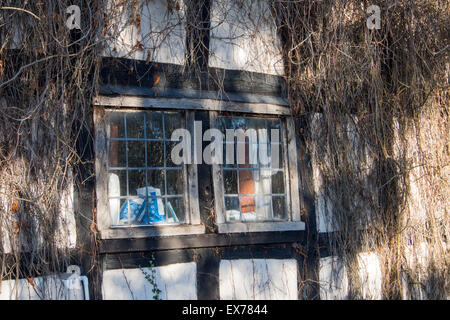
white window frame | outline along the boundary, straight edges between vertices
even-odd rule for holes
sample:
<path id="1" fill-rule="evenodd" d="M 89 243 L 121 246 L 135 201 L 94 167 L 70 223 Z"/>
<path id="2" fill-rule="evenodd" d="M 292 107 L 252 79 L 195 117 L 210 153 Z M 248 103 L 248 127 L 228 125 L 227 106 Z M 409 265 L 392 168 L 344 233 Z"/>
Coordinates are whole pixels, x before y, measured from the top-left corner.
<path id="1" fill-rule="evenodd" d="M 301 215 L 298 172 L 297 159 L 297 150 L 295 134 L 295 126 L 292 116 L 287 116 L 282 119 L 282 140 L 284 159 L 285 184 L 288 221 L 243 222 L 226 222 L 225 213 L 224 187 L 221 164 L 212 164 L 215 203 L 216 221 L 219 233 L 265 232 L 272 231 L 288 231 L 305 230 L 305 224 L 301 219 Z M 218 129 L 218 120 L 220 113 L 216 111 L 210 111 L 210 127 Z M 252 116 L 259 117 L 265 114 L 253 112 Z"/>
<path id="2" fill-rule="evenodd" d="M 135 111 L 123 108 L 113 108 L 106 110 L 104 106 L 94 106 L 94 113 L 95 143 L 95 163 L 96 183 L 97 205 L 97 224 L 100 234 L 100 238 L 105 239 L 139 238 L 196 234 L 205 233 L 205 227 L 201 223 L 198 196 L 198 181 L 197 166 L 190 164 L 184 164 L 184 184 L 186 219 L 185 224 L 171 225 L 165 225 L 113 226 L 111 222 L 111 218 L 108 197 L 108 160 L 107 137 L 107 113 L 116 111 L 119 112 L 135 112 Z M 184 110 L 186 122 L 186 129 L 192 132 L 194 121 L 194 112 L 189 110 Z M 140 111 L 161 110 L 160 108 L 151 109 L 138 110 Z"/>

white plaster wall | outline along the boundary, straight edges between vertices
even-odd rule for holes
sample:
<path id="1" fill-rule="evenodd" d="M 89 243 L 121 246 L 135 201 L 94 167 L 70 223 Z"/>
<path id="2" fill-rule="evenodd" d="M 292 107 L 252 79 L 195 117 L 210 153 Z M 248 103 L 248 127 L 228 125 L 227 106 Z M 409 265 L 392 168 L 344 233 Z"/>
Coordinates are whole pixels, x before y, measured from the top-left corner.
<path id="1" fill-rule="evenodd" d="M 275 22 L 268 5 L 267 1 L 257 0 L 239 0 L 235 1 L 215 0 L 212 4 L 211 16 L 210 49 L 209 66 L 227 69 L 240 70 L 278 75 L 284 74 L 281 52 L 281 45 L 277 35 Z"/>
<path id="2" fill-rule="evenodd" d="M 85 290 L 83 282 L 80 280 L 70 282 L 67 280 L 67 274 L 55 275 L 56 274 L 44 277 L 38 277 L 27 279 L 17 279 L 5 280 L 0 282 L 0 300 L 85 300 L 89 299 L 88 293 L 85 298 Z"/>
<path id="3" fill-rule="evenodd" d="M 327 257 L 319 259 L 319 273 L 320 295 L 321 300 L 343 300 L 348 298 L 348 280 L 346 267 L 341 263 L 337 257 L 330 256 L 332 257 Z"/>
<path id="4" fill-rule="evenodd" d="M 58 217 L 58 227 L 55 231 L 54 237 L 55 237 L 57 247 L 63 249 L 73 249 L 76 245 L 76 225 L 74 207 L 74 189 L 72 177 L 70 174 L 68 186 L 61 191 L 60 209 Z M 14 228 L 17 221 L 16 217 L 6 215 L 0 215 L 0 236 L 4 253 L 7 254 L 12 252 L 11 243 L 13 241 L 10 237 L 15 237 Z M 35 241 L 32 243 L 22 243 L 23 247 L 31 251 L 32 250 L 41 247 L 45 245 L 41 234 L 38 234 L 39 225 L 35 225 L 34 228 Z M 6 196 L 6 188 L 0 186 L 0 204 L 4 209 L 5 213 L 10 212 L 12 200 Z"/>
<path id="5" fill-rule="evenodd" d="M 115 16 L 108 24 L 108 30 L 105 36 L 106 40 L 106 47 L 103 52 L 103 56 L 119 57 L 140 60 L 147 60 L 150 53 L 150 60 L 163 63 L 184 64 L 185 58 L 185 22 L 183 1 L 173 1 L 173 3 L 178 2 L 178 6 L 168 9 L 168 1 L 164 0 L 155 0 L 149 1 L 141 0 L 137 10 L 141 18 L 140 23 L 130 23 L 130 17 L 135 8 L 127 7 Z M 109 0 L 109 5 L 119 9 L 124 7 L 118 4 L 119 0 Z"/>
<path id="6" fill-rule="evenodd" d="M 316 155 L 316 144 L 311 145 L 313 147 L 311 160 L 313 179 L 313 186 L 315 197 L 316 218 L 317 228 L 320 233 L 337 231 L 332 222 L 332 217 L 333 207 L 331 202 L 327 200 L 325 194 L 323 177 L 322 172 L 319 166 L 319 161 L 330 161 L 327 159 L 317 159 Z M 318 143 L 322 143 L 322 128 L 321 124 L 322 116 L 316 112 L 311 119 L 311 133 L 313 133 Z"/>
<path id="7" fill-rule="evenodd" d="M 382 297 L 382 274 L 380 260 L 376 253 L 370 252 L 362 253 L 358 255 L 359 272 L 359 276 L 363 285 L 362 288 L 362 295 L 364 299 L 373 300 L 380 300 Z"/>
<path id="8" fill-rule="evenodd" d="M 404 299 L 422 300 L 427 299 L 426 289 L 421 285 L 427 285 L 426 282 L 427 274 L 429 271 L 431 255 L 430 249 L 425 241 L 416 247 L 411 245 L 406 247 L 405 254 L 406 263 L 409 270 L 404 270 L 402 273 L 402 282 L 403 286 L 402 295 L 403 300 Z M 411 284 L 406 273 L 411 271 L 415 276 Z"/>
<path id="9" fill-rule="evenodd" d="M 143 272 L 139 269 L 116 269 L 114 270 L 108 270 L 103 273 L 103 283 L 102 285 L 103 299 L 108 300 L 153 300 L 154 293 L 152 292 L 153 286 L 150 282 L 146 280 Z M 157 287 L 161 292 L 158 299 L 167 300 L 197 300 L 196 277 L 196 263 L 191 263 L 185 263 L 175 264 L 154 268 L 156 272 L 156 283 Z M 149 274 L 151 274 L 150 268 L 142 268 Z"/>
<path id="10" fill-rule="evenodd" d="M 332 257 L 320 258 L 319 264 L 320 299 L 325 300 L 337 300 L 348 299 L 349 293 L 348 271 L 344 265 L 339 260 L 337 257 L 331 256 Z M 362 287 L 362 298 L 368 300 L 378 300 L 382 299 L 382 274 L 380 260 L 377 254 L 373 252 L 363 252 L 358 255 L 357 260 L 359 271 L 358 275 L 360 279 Z"/>
<path id="11" fill-rule="evenodd" d="M 76 245 L 76 227 L 74 201 L 74 191 L 73 178 L 71 173 L 69 177 L 70 182 L 68 184 L 67 188 L 61 191 L 60 212 L 58 223 L 59 226 L 58 231 L 59 231 L 57 245 L 60 248 L 69 248 L 73 249 Z"/>
<path id="12" fill-rule="evenodd" d="M 238 260 L 222 260 L 220 263 L 219 275 L 220 287 L 220 299 L 227 300 L 239 300 L 243 299 L 256 300 L 266 299 L 275 300 L 297 300 L 297 261 L 293 259 L 285 259 L 281 260 L 275 259 L 240 259 Z"/>

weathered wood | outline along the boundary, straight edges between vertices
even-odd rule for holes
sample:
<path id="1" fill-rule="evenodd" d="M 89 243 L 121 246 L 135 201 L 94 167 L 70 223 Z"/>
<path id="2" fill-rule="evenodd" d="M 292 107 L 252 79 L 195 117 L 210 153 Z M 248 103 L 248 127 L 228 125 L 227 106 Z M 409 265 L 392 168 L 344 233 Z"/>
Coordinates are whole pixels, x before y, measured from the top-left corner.
<path id="1" fill-rule="evenodd" d="M 280 105 L 289 108 L 289 101 L 283 97 L 250 93 L 233 92 L 227 93 L 221 91 L 214 91 L 198 90 L 186 88 L 181 89 L 167 88 L 152 88 L 133 86 L 114 85 L 108 84 L 103 84 L 99 86 L 99 95 L 108 96 L 140 96 L 153 98 L 194 99 L 209 99 L 249 103 L 262 103 Z"/>
<path id="2" fill-rule="evenodd" d="M 148 225 L 142 226 L 136 226 L 114 227 L 107 228 L 100 230 L 100 237 L 103 239 L 110 239 L 133 238 L 141 238 L 161 236 L 176 236 L 180 235 L 201 234 L 205 232 L 205 227 L 202 225 L 192 225 L 185 224 L 181 225 L 162 225 L 152 226 Z"/>
<path id="3" fill-rule="evenodd" d="M 260 244 L 272 244 L 281 243 L 304 242 L 305 238 L 305 231 L 285 231 L 283 232 L 260 232 L 252 234 L 247 233 L 223 234 L 207 234 L 189 235 L 169 237 L 157 237 L 121 239 L 115 239 L 101 240 L 99 246 L 99 253 L 105 253 L 136 252 L 145 251 L 183 249 L 233 246 Z"/>
<path id="4" fill-rule="evenodd" d="M 253 72 L 249 72 L 237 70 L 228 70 L 217 68 L 208 68 L 203 70 L 199 73 L 192 73 L 190 69 L 180 65 L 163 63 L 150 63 L 148 64 L 144 61 L 120 58 L 104 57 L 102 60 L 102 64 L 99 76 L 101 85 L 117 85 L 131 87 L 154 88 L 163 91 L 168 88 L 177 89 L 191 89 L 196 90 L 222 92 L 226 94 L 233 93 L 249 93 L 259 95 L 282 97 L 287 97 L 286 83 L 283 77 Z"/>
<path id="5" fill-rule="evenodd" d="M 94 99 L 93 104 L 97 106 L 102 106 L 120 108 L 124 107 L 139 108 L 167 109 L 188 110 L 196 110 L 221 111 L 245 113 L 267 114 L 280 115 L 290 115 L 291 113 L 290 109 L 283 106 L 271 104 L 259 103 L 238 103 L 226 101 L 209 99 L 180 99 L 158 98 L 154 98 L 135 96 L 96 96 Z"/>
<path id="6" fill-rule="evenodd" d="M 110 227 L 111 221 L 109 212 L 107 182 L 108 177 L 107 166 L 108 157 L 107 153 L 106 132 L 106 117 L 105 110 L 101 108 L 94 108 L 95 147 L 95 163 L 96 185 L 97 211 L 97 228 L 100 230 L 104 230 Z"/>
<path id="7" fill-rule="evenodd" d="M 298 165 L 297 148 L 295 130 L 295 124 L 292 117 L 288 117 L 286 120 L 287 142 L 288 156 L 289 168 L 288 175 L 289 173 L 290 193 L 290 201 L 291 207 L 292 221 L 300 221 L 300 215 L 301 207 L 300 209 L 299 190 L 299 185 L 298 181 L 299 177 Z M 304 222 L 301 222 L 303 226 L 304 230 Z"/>
<path id="8" fill-rule="evenodd" d="M 193 225 L 197 225 L 201 224 L 199 203 L 198 182 L 198 170 L 196 164 L 191 163 L 187 165 L 188 177 L 187 176 L 188 184 L 188 190 L 190 210 L 190 223 Z M 187 130 L 191 133 L 191 137 L 193 137 L 195 114 L 193 111 L 187 111 L 186 120 L 186 124 Z M 195 153 L 194 147 L 194 143 L 191 143 L 191 155 Z"/>
<path id="9" fill-rule="evenodd" d="M 219 287 L 220 289 L 219 280 L 220 256 L 220 251 L 215 248 L 204 248 L 197 251 L 196 259 L 197 265 L 197 298 L 200 300 L 219 300 L 220 296 Z"/>
<path id="10" fill-rule="evenodd" d="M 313 174 L 311 164 L 311 157 L 306 148 L 306 144 L 304 134 L 308 130 L 310 121 L 307 117 L 302 117 L 295 121 L 295 131 L 298 144 L 298 166 L 300 181 L 300 196 L 302 212 L 301 218 L 305 223 L 306 231 L 306 242 L 305 246 L 306 254 L 305 262 L 306 268 L 302 277 L 309 280 L 299 293 L 300 297 L 304 299 L 318 299 L 319 297 L 319 257 L 322 255 L 328 255 L 327 246 L 321 246 L 319 235 L 316 224 L 315 201 L 315 197 L 313 185 Z"/>
<path id="11" fill-rule="evenodd" d="M 240 233 L 245 232 L 249 233 L 256 232 L 281 231 L 285 231 L 304 230 L 304 223 L 297 221 L 284 221 L 282 222 L 257 222 L 235 223 L 224 223 L 218 224 L 219 233 Z"/>
<path id="12" fill-rule="evenodd" d="M 216 224 L 220 226 L 221 224 L 225 223 L 225 209 L 224 194 L 224 190 L 222 172 L 222 165 L 213 163 L 212 166 L 212 172 L 213 182 L 214 194 L 215 214 Z M 218 128 L 218 116 L 217 112 L 210 112 L 210 128 Z"/>

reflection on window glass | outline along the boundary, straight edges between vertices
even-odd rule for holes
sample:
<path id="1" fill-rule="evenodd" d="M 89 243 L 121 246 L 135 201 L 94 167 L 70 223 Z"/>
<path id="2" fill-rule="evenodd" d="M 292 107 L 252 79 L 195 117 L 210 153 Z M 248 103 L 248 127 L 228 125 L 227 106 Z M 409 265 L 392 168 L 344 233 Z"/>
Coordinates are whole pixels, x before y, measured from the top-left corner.
<path id="1" fill-rule="evenodd" d="M 152 112 L 109 112 L 107 136 L 108 142 L 108 163 L 109 171 L 108 186 L 110 210 L 112 225 L 141 225 L 186 223 L 186 218 L 184 203 L 184 167 L 173 163 L 170 156 L 170 152 L 176 142 L 169 141 L 174 130 L 184 127 L 183 113 L 178 112 L 150 111 Z"/>
<path id="2" fill-rule="evenodd" d="M 286 197 L 285 190 L 283 149 L 281 144 L 282 126 L 281 120 L 276 118 L 236 117 L 219 117 L 219 128 L 225 137 L 227 129 L 242 129 L 246 139 L 239 139 L 237 133 L 232 141 L 224 141 L 224 155 L 222 171 L 226 217 L 226 222 L 242 222 L 287 220 L 288 218 L 285 202 Z M 275 129 L 275 140 L 271 137 L 271 129 Z M 235 146 L 227 149 L 235 153 L 226 152 L 227 144 Z M 278 160 L 271 161 L 276 155 Z M 239 156 L 244 161 L 238 162 Z"/>

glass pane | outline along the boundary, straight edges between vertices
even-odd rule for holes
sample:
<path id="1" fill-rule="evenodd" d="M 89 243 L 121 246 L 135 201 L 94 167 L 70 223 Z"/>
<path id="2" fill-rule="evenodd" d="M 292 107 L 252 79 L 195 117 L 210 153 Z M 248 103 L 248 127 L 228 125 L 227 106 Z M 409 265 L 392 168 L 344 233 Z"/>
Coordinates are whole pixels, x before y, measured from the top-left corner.
<path id="1" fill-rule="evenodd" d="M 277 171 L 273 173 L 272 178 L 272 193 L 275 194 L 284 194 L 284 176 L 283 171 Z"/>
<path id="2" fill-rule="evenodd" d="M 236 129 L 240 129 L 238 128 L 245 130 L 247 126 L 246 123 L 246 119 L 242 117 L 233 117 L 232 120 L 233 128 Z"/>
<path id="3" fill-rule="evenodd" d="M 125 137 L 124 124 L 124 113 L 115 112 L 113 113 L 109 113 L 109 132 L 107 133 L 109 138 L 123 138 Z"/>
<path id="4" fill-rule="evenodd" d="M 182 127 L 182 125 L 181 114 L 177 112 L 167 112 L 164 114 L 165 122 L 165 133 L 166 139 L 171 139 L 172 132 L 177 129 L 183 128 Z"/>
<path id="5" fill-rule="evenodd" d="M 236 150 L 234 142 L 230 144 L 223 144 L 223 165 L 226 167 L 236 167 Z M 228 147 L 228 152 L 227 150 Z"/>
<path id="6" fill-rule="evenodd" d="M 160 112 L 148 112 L 147 114 L 146 112 L 147 128 L 147 138 L 152 139 L 162 139 L 162 113 Z"/>
<path id="7" fill-rule="evenodd" d="M 262 194 L 269 195 L 272 193 L 271 187 L 272 175 L 272 171 L 269 169 L 262 169 L 260 170 L 259 171 L 259 176 L 256 177 L 255 181 L 255 185 L 256 193 L 262 195 Z"/>
<path id="8" fill-rule="evenodd" d="M 143 141 L 128 141 L 128 167 L 146 167 L 145 158 L 145 142 Z"/>
<path id="9" fill-rule="evenodd" d="M 174 147 L 181 142 L 166 142 L 166 166 L 169 167 L 179 167 L 183 164 L 175 164 L 172 159 L 171 152 Z"/>
<path id="10" fill-rule="evenodd" d="M 256 206 L 255 199 L 254 197 L 244 196 L 245 197 L 240 197 L 241 215 L 242 222 L 243 221 L 255 221 L 256 219 Z"/>
<path id="11" fill-rule="evenodd" d="M 157 190 L 154 191 L 160 194 L 160 195 L 164 195 L 165 194 L 164 181 L 164 171 L 162 170 L 148 170 L 148 186 L 153 188 Z M 144 194 L 145 196 L 145 191 Z"/>
<path id="12" fill-rule="evenodd" d="M 220 117 L 219 122 L 219 130 L 221 130 L 225 135 L 226 131 L 224 130 L 229 129 L 233 129 L 232 117 Z"/>
<path id="13" fill-rule="evenodd" d="M 282 141 L 282 137 L 281 120 L 279 119 L 267 119 L 268 123 L 268 126 L 270 130 L 269 134 L 268 135 L 271 142 L 272 140 L 272 133 L 275 135 L 275 137 L 278 137 L 278 139 L 272 141 L 276 141 L 280 142 Z M 271 129 L 275 129 L 278 130 L 278 134 L 276 134 L 276 131 L 271 132 Z"/>
<path id="14" fill-rule="evenodd" d="M 223 170 L 223 174 L 224 188 L 225 194 L 236 194 L 238 193 L 237 186 L 237 170 Z"/>
<path id="15" fill-rule="evenodd" d="M 120 216 L 120 212 L 121 208 L 125 202 L 127 200 L 123 199 L 114 199 L 114 198 L 109 200 L 109 207 L 110 211 L 111 223 L 113 225 L 119 225 Z"/>
<path id="16" fill-rule="evenodd" d="M 287 220 L 287 215 L 285 201 L 285 197 L 283 196 L 277 197 L 279 196 L 277 196 L 272 197 L 273 214 L 273 218 L 277 220 Z"/>
<path id="17" fill-rule="evenodd" d="M 130 170 L 128 171 L 129 183 L 129 195 L 134 195 L 132 196 L 138 195 L 138 189 L 143 188 L 146 186 L 146 179 L 145 170 Z"/>
<path id="18" fill-rule="evenodd" d="M 240 221 L 240 210 L 238 197 L 225 197 L 226 220 L 227 221 Z"/>
<path id="19" fill-rule="evenodd" d="M 247 129 L 256 129 L 254 130 L 266 129 L 266 120 L 262 118 L 258 118 L 250 117 L 248 118 L 247 119 Z"/>
<path id="20" fill-rule="evenodd" d="M 126 199 L 121 206 L 120 213 L 120 217 L 119 224 L 123 225 L 134 224 L 142 224 L 145 216 L 145 199 Z"/>
<path id="21" fill-rule="evenodd" d="M 147 142 L 147 153 L 148 167 L 163 167 L 164 165 L 164 157 L 163 159 L 164 151 L 164 147 L 163 142 Z"/>
<path id="22" fill-rule="evenodd" d="M 258 144 L 258 163 L 260 167 L 266 168 L 270 168 L 271 164 L 271 152 L 270 145 L 266 143 L 262 143 Z"/>
<path id="23" fill-rule="evenodd" d="M 145 205 L 144 215 L 142 221 L 143 225 L 144 224 L 166 223 L 166 211 L 164 207 L 164 200 L 159 197 L 149 197 L 144 201 Z M 153 191 L 151 194 L 154 195 Z"/>
<path id="24" fill-rule="evenodd" d="M 284 157 L 283 148 L 282 144 L 272 144 L 270 145 L 271 151 L 270 150 L 271 162 L 271 167 L 275 169 L 282 169 L 284 165 Z M 273 152 L 273 157 L 272 155 Z"/>
<path id="25" fill-rule="evenodd" d="M 128 138 L 144 138 L 144 114 L 142 113 L 129 113 L 126 115 L 127 137 Z"/>
<path id="26" fill-rule="evenodd" d="M 185 215 L 184 202 L 184 198 L 182 197 L 176 197 L 172 198 L 172 197 L 166 199 L 166 222 L 169 223 L 182 223 L 186 222 Z"/>
<path id="27" fill-rule="evenodd" d="M 109 141 L 109 166 L 112 167 L 126 167 L 126 142 L 124 141 Z"/>
<path id="28" fill-rule="evenodd" d="M 120 225 L 129 224 L 128 217 L 128 200 L 126 199 L 120 199 L 120 207 L 117 213 L 117 216 L 114 216 L 113 219 L 113 223 L 116 222 L 116 225 Z M 111 210 L 111 214 L 114 214 L 115 212 Z"/>
<path id="29" fill-rule="evenodd" d="M 256 196 L 256 220 L 265 221 L 269 220 L 271 216 L 271 196 Z"/>
<path id="30" fill-rule="evenodd" d="M 240 169 L 239 172 L 239 193 L 242 194 L 253 194 L 255 193 L 255 189 L 254 176 L 253 170 L 244 170 Z"/>
<path id="31" fill-rule="evenodd" d="M 183 193 L 183 187 L 182 170 L 167 170 L 166 172 L 167 186 L 167 194 L 170 195 L 182 195 Z"/>
<path id="32" fill-rule="evenodd" d="M 109 174 L 108 186 L 109 192 L 109 197 L 114 197 L 127 196 L 127 181 L 126 170 L 120 170 L 116 171 L 111 171 Z"/>

